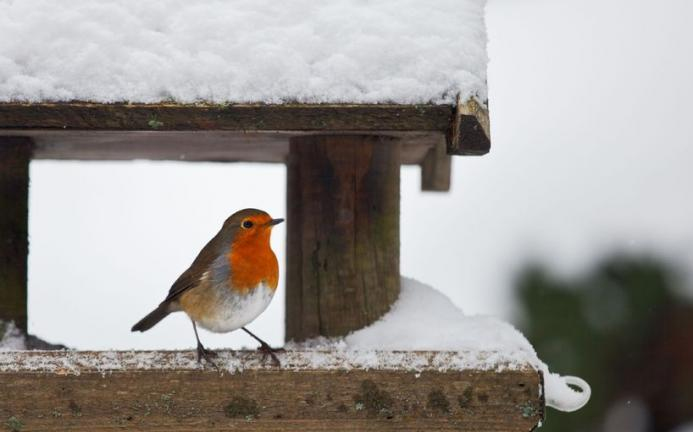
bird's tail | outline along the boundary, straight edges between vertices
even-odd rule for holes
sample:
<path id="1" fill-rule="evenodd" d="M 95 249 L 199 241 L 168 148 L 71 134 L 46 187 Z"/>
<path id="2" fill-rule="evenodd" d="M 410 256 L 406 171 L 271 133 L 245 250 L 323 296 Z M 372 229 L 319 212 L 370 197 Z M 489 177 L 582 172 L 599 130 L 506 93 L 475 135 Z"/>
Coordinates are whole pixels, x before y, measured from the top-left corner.
<path id="1" fill-rule="evenodd" d="M 151 328 L 164 318 L 171 313 L 171 311 L 168 303 L 162 302 L 158 307 L 147 315 L 134 325 L 131 329 L 132 332 L 138 331 L 143 332 L 148 330 Z"/>

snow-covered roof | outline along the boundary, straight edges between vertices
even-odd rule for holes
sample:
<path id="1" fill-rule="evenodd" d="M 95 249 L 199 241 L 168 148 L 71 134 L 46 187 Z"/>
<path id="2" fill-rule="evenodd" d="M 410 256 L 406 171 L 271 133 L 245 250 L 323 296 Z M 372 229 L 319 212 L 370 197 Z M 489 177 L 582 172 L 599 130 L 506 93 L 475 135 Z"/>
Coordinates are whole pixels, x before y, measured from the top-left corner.
<path id="1" fill-rule="evenodd" d="M 458 93 L 463 101 L 473 97 L 484 103 L 486 99 L 486 35 L 483 17 L 485 0 L 438 0 L 432 3 L 420 0 L 336 0 L 325 2 L 306 0 L 275 1 L 263 0 L 206 0 L 194 3 L 181 0 L 154 0 L 137 3 L 125 0 L 77 0 L 66 2 L 51 0 L 0 0 L 0 102 L 75 101 L 107 102 L 252 103 L 454 103 Z"/>

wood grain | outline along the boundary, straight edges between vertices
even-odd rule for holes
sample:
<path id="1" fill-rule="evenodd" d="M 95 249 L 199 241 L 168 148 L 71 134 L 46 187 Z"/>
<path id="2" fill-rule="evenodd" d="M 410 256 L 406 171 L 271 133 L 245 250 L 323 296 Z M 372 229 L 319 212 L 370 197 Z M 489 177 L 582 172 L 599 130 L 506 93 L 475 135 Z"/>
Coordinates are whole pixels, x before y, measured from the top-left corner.
<path id="1" fill-rule="evenodd" d="M 57 370 L 0 370 L 0 418 L 8 430 L 34 431 L 45 430 L 93 431 L 122 429 L 159 431 L 202 430 L 405 431 L 440 430 L 487 431 L 531 431 L 542 420 L 544 409 L 541 393 L 541 375 L 533 369 L 507 370 L 502 372 L 471 370 L 364 370 L 279 369 L 266 367 L 247 367 L 235 373 L 221 373 L 209 368 L 180 368 L 156 370 L 135 367 L 113 370 L 82 368 L 78 374 Z M 22 355 L 59 357 L 47 361 L 69 361 L 69 353 L 26 353 Z M 115 362 L 114 353 L 97 353 L 89 355 L 106 357 L 102 363 Z M 193 358 L 194 352 L 179 352 L 175 354 Z M 139 353 L 117 353 L 118 356 L 135 356 Z M 246 356 L 259 357 L 257 353 L 242 353 Z"/>
<path id="2" fill-rule="evenodd" d="M 408 131 L 444 131 L 448 129 L 453 117 L 454 110 L 451 105 L 399 105 L 377 104 L 362 105 L 340 104 L 287 104 L 277 105 L 255 104 L 231 104 L 225 105 L 195 104 L 109 104 L 75 102 L 71 103 L 0 103 L 0 129 L 73 129 L 96 130 L 211 130 L 278 131 L 380 131 L 385 130 Z"/>
<path id="3" fill-rule="evenodd" d="M 345 135 L 341 136 L 312 136 L 292 138 L 287 172 L 287 240 L 286 339 L 301 340 L 317 336 L 341 336 L 370 324 L 386 313 L 399 294 L 399 229 L 400 147 L 397 141 L 387 137 Z"/>
<path id="4" fill-rule="evenodd" d="M 0 137 L 0 321 L 14 321 L 16 326 L 26 332 L 27 326 L 27 289 L 28 231 L 28 206 L 29 164 L 31 159 L 33 144 L 30 139 L 22 137 Z"/>

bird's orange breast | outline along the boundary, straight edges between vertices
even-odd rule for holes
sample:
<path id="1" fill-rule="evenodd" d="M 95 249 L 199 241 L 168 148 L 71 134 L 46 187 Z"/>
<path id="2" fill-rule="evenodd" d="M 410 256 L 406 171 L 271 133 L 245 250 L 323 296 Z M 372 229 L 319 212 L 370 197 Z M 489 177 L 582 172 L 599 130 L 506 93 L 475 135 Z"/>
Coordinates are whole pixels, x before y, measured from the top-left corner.
<path id="1" fill-rule="evenodd" d="M 263 283 L 273 290 L 276 290 L 278 283 L 278 264 L 277 259 L 270 246 L 269 238 L 271 230 L 269 228 L 253 234 L 235 239 L 229 252 L 228 257 L 231 273 L 230 288 L 245 294 Z"/>

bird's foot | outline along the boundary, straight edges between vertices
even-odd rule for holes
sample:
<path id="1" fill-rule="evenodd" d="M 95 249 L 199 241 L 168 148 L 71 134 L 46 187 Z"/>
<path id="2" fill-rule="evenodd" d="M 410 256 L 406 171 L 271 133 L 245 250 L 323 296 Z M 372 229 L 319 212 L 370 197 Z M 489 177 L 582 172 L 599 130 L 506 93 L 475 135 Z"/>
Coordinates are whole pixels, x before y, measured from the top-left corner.
<path id="1" fill-rule="evenodd" d="M 272 364 L 277 367 L 281 367 L 281 364 L 275 353 L 285 352 L 284 348 L 274 348 L 270 347 L 267 343 L 262 342 L 260 346 L 257 350 L 262 353 L 262 361 L 265 362 L 269 356 L 272 360 Z"/>
<path id="2" fill-rule="evenodd" d="M 198 363 L 201 363 L 201 359 L 202 361 L 203 357 L 205 361 L 213 366 L 218 369 L 218 367 L 214 361 L 212 360 L 218 356 L 216 352 L 206 349 L 202 344 L 198 343 L 197 348 L 197 357 Z"/>

